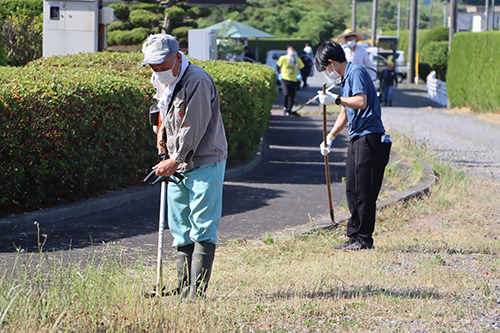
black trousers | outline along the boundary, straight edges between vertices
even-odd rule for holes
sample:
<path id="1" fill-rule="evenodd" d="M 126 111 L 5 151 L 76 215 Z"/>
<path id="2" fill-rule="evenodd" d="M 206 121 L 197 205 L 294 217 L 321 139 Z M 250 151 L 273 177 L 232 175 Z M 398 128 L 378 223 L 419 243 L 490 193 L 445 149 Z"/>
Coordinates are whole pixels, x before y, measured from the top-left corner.
<path id="1" fill-rule="evenodd" d="M 283 104 L 285 109 L 289 112 L 290 112 L 293 106 L 295 98 L 297 85 L 297 82 L 290 81 L 284 80 L 282 78 L 281 83 L 283 94 Z"/>
<path id="2" fill-rule="evenodd" d="M 389 160 L 391 143 L 381 143 L 381 139 L 382 133 L 370 134 L 351 140 L 349 144 L 346 167 L 346 196 L 349 209 L 351 216 L 347 225 L 347 236 L 351 238 L 355 238 L 368 243 L 373 243 L 372 235 L 374 230 L 376 210 L 376 202 L 382 183 L 385 167 Z"/>

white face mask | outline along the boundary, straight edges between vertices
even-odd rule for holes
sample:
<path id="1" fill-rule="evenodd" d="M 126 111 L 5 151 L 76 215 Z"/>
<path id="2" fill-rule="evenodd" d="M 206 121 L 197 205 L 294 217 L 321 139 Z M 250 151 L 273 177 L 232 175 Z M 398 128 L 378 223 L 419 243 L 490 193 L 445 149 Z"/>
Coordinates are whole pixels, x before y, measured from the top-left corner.
<path id="1" fill-rule="evenodd" d="M 173 69 L 175 66 L 177 62 L 177 58 L 176 58 L 173 66 L 172 69 L 166 71 L 158 72 L 154 72 L 159 82 L 165 85 L 169 85 L 175 82 L 175 81 L 177 77 L 173 75 Z"/>
<path id="2" fill-rule="evenodd" d="M 347 44 L 350 48 L 352 48 L 356 45 L 356 41 L 352 40 L 350 41 L 348 41 Z"/>
<path id="3" fill-rule="evenodd" d="M 327 70 L 325 72 L 326 76 L 332 80 L 337 81 L 341 76 L 340 74 L 333 69 L 333 71 L 334 72 L 330 73 L 328 67 Z"/>

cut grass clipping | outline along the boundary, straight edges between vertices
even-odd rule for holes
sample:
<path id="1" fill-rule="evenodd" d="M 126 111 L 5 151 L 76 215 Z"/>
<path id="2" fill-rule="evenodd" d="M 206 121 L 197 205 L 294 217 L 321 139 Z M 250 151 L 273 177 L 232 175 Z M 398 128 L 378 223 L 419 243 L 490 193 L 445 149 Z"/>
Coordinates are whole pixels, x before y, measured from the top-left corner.
<path id="1" fill-rule="evenodd" d="M 500 210 L 498 206 L 499 184 L 468 176 L 433 158 L 422 146 L 410 146 L 404 137 L 395 137 L 396 145 L 411 151 L 434 168 L 439 178 L 425 198 L 404 203 L 397 203 L 380 212 L 377 219 L 374 250 L 355 252 L 333 252 L 331 247 L 344 241 L 344 230 L 277 239 L 268 233 L 259 244 L 240 240 L 218 249 L 207 299 L 194 303 L 183 303 L 174 298 L 148 299 L 141 296 L 143 291 L 150 289 L 156 275 L 149 259 L 125 260 L 119 244 L 107 244 L 92 256 L 75 263 L 58 253 L 19 253 L 12 268 L 3 271 L 0 277 L 0 331 L 5 332 L 397 332 L 446 332 L 451 331 L 488 332 L 500 329 L 500 268 L 498 231 L 500 226 Z M 173 264 L 167 264 L 164 281 L 168 287 L 176 285 L 176 272 Z"/>

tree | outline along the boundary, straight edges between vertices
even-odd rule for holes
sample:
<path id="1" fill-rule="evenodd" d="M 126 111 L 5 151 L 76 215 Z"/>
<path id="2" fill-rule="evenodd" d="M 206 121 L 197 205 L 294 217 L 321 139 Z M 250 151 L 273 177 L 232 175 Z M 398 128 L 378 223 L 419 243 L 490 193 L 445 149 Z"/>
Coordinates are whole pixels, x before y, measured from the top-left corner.
<path id="1" fill-rule="evenodd" d="M 214 8 L 211 15 L 205 18 L 198 20 L 200 27 L 206 27 L 218 23 L 227 19 L 232 19 L 266 32 L 278 37 L 297 38 L 306 38 L 316 45 L 341 33 L 346 28 L 345 24 L 346 14 L 348 12 L 346 3 L 335 3 L 325 0 L 264 0 L 256 1 L 249 0 L 246 5 L 223 8 Z"/>

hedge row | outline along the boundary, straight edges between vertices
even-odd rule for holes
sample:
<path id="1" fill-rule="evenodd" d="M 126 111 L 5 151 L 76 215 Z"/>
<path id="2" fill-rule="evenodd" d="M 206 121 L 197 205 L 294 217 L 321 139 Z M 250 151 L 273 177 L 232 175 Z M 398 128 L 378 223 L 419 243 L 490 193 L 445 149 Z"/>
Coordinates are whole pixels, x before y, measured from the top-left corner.
<path id="1" fill-rule="evenodd" d="M 452 107 L 469 107 L 475 111 L 484 112 L 500 112 L 500 67 L 500 32 L 483 32 L 479 33 L 465 32 L 461 32 L 454 35 L 451 50 L 449 55 L 447 77 L 447 94 Z"/>
<path id="2" fill-rule="evenodd" d="M 92 53 L 41 59 L 22 68 L 7 68 L 0 72 L 0 214 L 33 210 L 77 198 L 94 195 L 105 190 L 118 188 L 139 182 L 157 160 L 155 137 L 148 123 L 148 107 L 154 103 L 152 86 L 149 82 L 150 70 L 138 66 L 143 56 L 136 53 Z M 265 66 L 219 62 L 196 62 L 211 73 L 220 91 L 222 112 L 229 143 L 229 163 L 234 163 L 252 156 L 267 126 L 275 88 L 274 70 Z"/>

